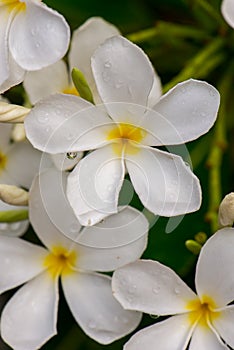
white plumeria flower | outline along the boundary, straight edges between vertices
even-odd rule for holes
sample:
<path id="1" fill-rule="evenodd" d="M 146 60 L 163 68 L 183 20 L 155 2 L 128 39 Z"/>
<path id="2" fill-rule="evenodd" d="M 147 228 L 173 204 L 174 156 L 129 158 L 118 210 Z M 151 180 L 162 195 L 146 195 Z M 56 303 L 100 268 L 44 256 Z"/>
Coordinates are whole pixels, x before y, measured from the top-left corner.
<path id="1" fill-rule="evenodd" d="M 34 177 L 38 172 L 41 158 L 41 153 L 33 148 L 31 144 L 27 141 L 17 143 L 11 143 L 12 124 L 1 124 L 0 127 L 0 183 L 14 185 L 29 189 L 30 186 Z M 27 229 L 29 224 L 28 220 L 11 223 L 0 223 L 0 235 L 22 235 Z M 19 207 L 9 205 L 0 200 L 0 212 L 3 211 L 19 210 Z M 24 209 L 22 206 L 20 209 Z"/>
<path id="2" fill-rule="evenodd" d="M 0 79 L 0 91 L 2 92 L 23 81 L 25 71 L 37 70 L 56 62 L 64 56 L 68 48 L 70 37 L 70 30 L 68 25 L 63 16 L 48 7 L 39 0 L 0 0 L 0 64 L 1 68 Z"/>
<path id="3" fill-rule="evenodd" d="M 95 106 L 79 97 L 59 94 L 50 97 L 38 103 L 27 117 L 25 121 L 26 135 L 36 148 L 54 154 L 69 151 L 95 150 L 80 161 L 68 178 L 67 194 L 71 205 L 82 225 L 92 225 L 113 213 L 117 212 L 118 198 L 126 170 L 129 173 L 133 186 L 144 206 L 155 214 L 166 216 L 175 216 L 197 210 L 200 206 L 201 196 L 199 181 L 180 157 L 151 147 L 156 146 L 180 144 L 194 139 L 208 131 L 215 121 L 219 104 L 219 94 L 215 88 L 205 82 L 192 80 L 179 84 L 160 99 L 152 109 L 148 108 L 148 99 L 155 85 L 155 73 L 149 60 L 142 50 L 121 36 L 109 38 L 97 49 L 92 57 L 92 70 L 99 94 L 105 105 Z"/>
<path id="4" fill-rule="evenodd" d="M 18 238 L 0 237 L 0 262 L 1 266 L 0 291 L 3 292 L 27 282 L 10 300 L 3 310 L 1 318 L 1 337 L 15 350 L 31 350 L 38 349 L 56 333 L 57 312 L 59 295 L 58 290 L 58 281 L 60 276 L 64 294 L 71 311 L 78 324 L 88 336 L 103 344 L 108 344 L 134 330 L 141 320 L 141 313 L 125 311 L 112 295 L 110 277 L 94 271 L 110 271 L 140 257 L 146 246 L 147 240 L 148 223 L 145 217 L 135 209 L 128 207 L 95 227 L 81 229 L 81 227 L 64 195 L 64 188 L 67 176 L 52 169 L 43 173 L 35 179 L 30 192 L 30 218 L 32 225 L 38 236 L 46 248 L 40 247 Z M 63 234 L 64 230 L 79 239 L 79 244 L 69 239 Z M 45 208 L 43 195 L 49 197 L 50 206 Z M 112 243 L 112 249 L 104 249 Z"/>
<path id="5" fill-rule="evenodd" d="M 98 17 L 93 17 L 89 19 L 81 26 L 73 32 L 68 60 L 69 70 L 63 60 L 62 60 L 50 66 L 39 71 L 31 72 L 27 73 L 24 80 L 24 87 L 29 97 L 32 104 L 34 104 L 40 100 L 54 93 L 65 93 L 78 95 L 77 91 L 71 81 L 71 70 L 75 67 L 82 71 L 96 99 L 98 94 L 97 93 L 95 84 L 91 69 L 91 57 L 98 46 L 108 38 L 119 34 L 118 28 Z"/>
<path id="6" fill-rule="evenodd" d="M 232 0 L 224 0 L 222 1 L 221 10 L 222 14 L 227 23 L 233 28 L 234 28 L 234 1 Z"/>
<path id="7" fill-rule="evenodd" d="M 135 310 L 155 315 L 165 316 L 172 314 L 176 315 L 140 331 L 131 338 L 124 347 L 124 350 L 150 350 L 155 347 L 159 350 L 183 350 L 187 349 L 192 350 L 228 350 L 228 346 L 234 347 L 234 334 L 233 330 L 234 318 L 234 305 L 230 304 L 234 299 L 234 276 L 233 272 L 234 256 L 233 252 L 234 238 L 234 228 L 226 228 L 219 231 L 206 242 L 202 249 L 197 263 L 195 281 L 197 295 L 186 285 L 174 271 L 158 262 L 149 260 L 140 260 L 117 270 L 113 276 L 113 294 L 126 310 Z"/>

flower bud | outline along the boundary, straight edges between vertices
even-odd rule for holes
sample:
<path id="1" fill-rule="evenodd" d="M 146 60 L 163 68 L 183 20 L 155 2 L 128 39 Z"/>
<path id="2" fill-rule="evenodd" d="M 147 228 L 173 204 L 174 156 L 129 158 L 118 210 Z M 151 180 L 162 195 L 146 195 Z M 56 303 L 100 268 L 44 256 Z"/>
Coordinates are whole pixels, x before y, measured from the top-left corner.
<path id="1" fill-rule="evenodd" d="M 11 205 L 18 206 L 27 206 L 28 204 L 28 198 L 29 196 L 28 192 L 16 186 L 3 184 L 0 184 L 0 199 L 4 202 Z"/>
<path id="2" fill-rule="evenodd" d="M 234 220 L 234 192 L 232 192 L 225 196 L 220 205 L 219 210 L 218 219 L 219 217 L 219 223 L 220 227 L 231 226 L 233 226 Z"/>

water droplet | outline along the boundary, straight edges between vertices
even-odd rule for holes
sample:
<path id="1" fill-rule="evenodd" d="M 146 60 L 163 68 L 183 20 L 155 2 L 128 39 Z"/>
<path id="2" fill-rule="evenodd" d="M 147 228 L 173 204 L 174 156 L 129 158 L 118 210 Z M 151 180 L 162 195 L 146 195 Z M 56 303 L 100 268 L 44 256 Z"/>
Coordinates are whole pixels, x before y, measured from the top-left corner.
<path id="1" fill-rule="evenodd" d="M 176 295 L 180 294 L 180 288 L 178 287 L 177 286 L 174 290 L 175 294 L 178 294 Z"/>
<path id="2" fill-rule="evenodd" d="M 39 121 L 37 122 L 44 124 L 42 123 L 47 123 L 49 119 L 47 114 L 43 114 L 43 115 L 38 116 L 37 120 Z"/>
<path id="3" fill-rule="evenodd" d="M 51 131 L 51 127 L 49 126 L 48 125 L 45 129 L 45 130 L 47 133 Z"/>
<path id="4" fill-rule="evenodd" d="M 75 159 L 77 156 L 77 152 L 68 152 L 67 154 L 67 158 L 71 160 Z"/>
<path id="5" fill-rule="evenodd" d="M 34 29 L 31 29 L 31 33 L 33 37 L 34 36 L 36 35 L 36 29 L 32 28 Z"/>
<path id="6" fill-rule="evenodd" d="M 132 285 L 128 290 L 129 294 L 134 294 L 136 290 L 137 286 L 136 285 Z"/>
<path id="7" fill-rule="evenodd" d="M 111 68 L 112 65 L 110 61 L 106 61 L 104 64 L 105 68 Z"/>
<path id="8" fill-rule="evenodd" d="M 182 88 L 181 86 L 181 91 L 183 94 L 187 92 L 187 88 L 183 86 Z"/>
<path id="9" fill-rule="evenodd" d="M 209 90 L 209 95 L 212 97 L 214 97 L 216 94 L 214 90 L 212 89 Z"/>
<path id="10" fill-rule="evenodd" d="M 206 117 L 207 114 L 205 112 L 201 112 L 201 116 L 204 117 Z"/>
<path id="11" fill-rule="evenodd" d="M 160 292 L 160 288 L 161 287 L 157 286 L 153 288 L 152 287 L 152 291 L 154 294 L 158 294 Z"/>
<path id="12" fill-rule="evenodd" d="M 92 321 L 89 321 L 88 326 L 90 329 L 95 329 L 96 327 L 96 322 L 94 320 L 90 320 Z"/>
<path id="13" fill-rule="evenodd" d="M 8 229 L 8 224 L 6 223 L 0 223 L 0 230 L 4 231 Z"/>
<path id="14" fill-rule="evenodd" d="M 38 49 L 41 45 L 39 42 L 36 42 L 36 46 Z"/>
<path id="15" fill-rule="evenodd" d="M 66 139 L 69 141 L 75 138 L 75 134 L 70 132 L 66 135 Z"/>
<path id="16" fill-rule="evenodd" d="M 11 224 L 11 229 L 14 231 L 18 230 L 20 228 L 21 224 L 20 222 L 16 222 Z"/>
<path id="17" fill-rule="evenodd" d="M 103 81 L 105 82 L 109 82 L 110 80 L 110 76 L 108 72 L 104 71 L 102 74 Z"/>
<path id="18" fill-rule="evenodd" d="M 73 223 L 70 227 L 70 232 L 73 233 L 78 233 L 80 229 L 79 225 L 77 223 Z"/>

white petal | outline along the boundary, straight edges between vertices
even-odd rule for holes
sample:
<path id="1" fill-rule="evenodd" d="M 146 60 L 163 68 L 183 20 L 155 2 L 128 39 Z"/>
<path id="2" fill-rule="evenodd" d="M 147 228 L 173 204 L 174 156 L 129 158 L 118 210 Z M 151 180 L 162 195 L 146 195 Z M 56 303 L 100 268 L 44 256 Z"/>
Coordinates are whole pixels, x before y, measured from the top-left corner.
<path id="1" fill-rule="evenodd" d="M 3 6 L 2 8 L 1 6 L 0 17 L 0 45 L 1 49 L 0 54 L 0 64 L 1 68 L 0 79 L 0 87 L 9 76 L 9 66 L 8 59 L 9 61 L 8 45 L 7 41 L 8 41 L 9 26 L 10 26 L 12 19 L 13 13 L 10 14 L 9 11 L 8 6 Z"/>
<path id="2" fill-rule="evenodd" d="M 100 221 L 107 216 L 117 212 L 118 198 L 125 174 L 123 159 L 115 155 L 111 144 L 102 148 L 92 152 L 80 161 L 74 170 L 68 175 L 67 194 L 68 199 L 78 219 L 83 226 L 92 225 Z"/>
<path id="3" fill-rule="evenodd" d="M 1 271 L 0 288 L 0 292 L 6 291 L 19 285 L 29 280 L 44 270 L 43 264 L 43 260 L 48 253 L 44 248 L 35 245 L 18 238 L 12 237 L 6 237 L 0 236 L 0 261 Z"/>
<path id="4" fill-rule="evenodd" d="M 35 149 L 34 149 L 32 145 L 27 141 L 22 142 L 14 143 L 10 150 L 7 154 L 7 159 L 6 169 L 14 184 L 29 189 L 31 185 L 33 179 L 38 172 L 39 172 L 42 153 Z"/>
<path id="5" fill-rule="evenodd" d="M 174 271 L 156 261 L 148 260 L 139 260 L 115 271 L 113 276 L 112 285 L 113 294 L 125 309 L 141 311 L 147 313 L 155 315 L 168 315 L 178 313 L 187 313 L 186 306 L 189 301 L 197 298 L 196 294 L 186 285 Z"/>
<path id="6" fill-rule="evenodd" d="M 215 333 L 213 333 L 211 329 L 207 327 L 196 327 L 193 334 L 189 348 L 189 350 L 206 350 L 210 349 L 215 350 L 227 350 L 230 349 L 219 340 Z"/>
<path id="7" fill-rule="evenodd" d="M 201 299 L 203 295 L 207 295 L 212 298 L 218 307 L 222 307 L 234 300 L 234 276 L 233 272 L 234 260 L 233 248 L 234 244 L 234 228 L 224 228 L 213 235 L 206 243 L 203 247 L 200 254 L 197 265 L 195 282 L 197 291 Z"/>
<path id="8" fill-rule="evenodd" d="M 181 144 L 185 142 L 193 140 L 207 132 L 213 125 L 216 119 L 219 106 L 220 97 L 218 91 L 212 86 L 205 82 L 192 79 L 178 84 L 165 95 L 160 100 L 150 112 L 146 116 L 142 127 L 149 131 L 157 141 L 150 144 L 153 145 L 166 145 Z"/>
<path id="9" fill-rule="evenodd" d="M 134 330 L 138 325 L 141 319 L 141 314 L 136 312 L 126 311 L 120 305 L 114 298 L 111 291 L 111 280 L 108 276 L 97 274 L 90 274 L 81 273 L 63 277 L 62 282 L 65 297 L 72 313 L 77 322 L 86 334 L 101 344 L 108 344 L 120 338 Z"/>
<path id="10" fill-rule="evenodd" d="M 219 313 L 218 316 L 213 318 L 212 321 L 213 326 L 214 326 L 218 333 L 225 342 L 233 348 L 234 346 L 234 334 L 233 330 L 234 318 L 234 306 L 230 305 Z"/>
<path id="11" fill-rule="evenodd" d="M 9 148 L 10 144 L 12 129 L 12 124 L 5 123 L 1 123 L 0 126 L 0 152 L 4 154 L 5 155 Z"/>
<path id="12" fill-rule="evenodd" d="M 187 346 L 191 333 L 187 319 L 187 315 L 177 315 L 166 320 L 155 324 L 140 331 L 133 336 L 124 346 L 124 350 L 150 350 L 154 349 L 161 350 L 185 350 Z M 207 350 L 211 350 L 211 348 L 207 348 Z M 198 347 L 196 350 L 200 350 Z"/>
<path id="13" fill-rule="evenodd" d="M 195 211 L 199 209 L 201 202 L 201 191 L 198 178 L 194 175 L 189 167 L 185 164 L 180 156 L 175 155 L 155 149 L 147 147 L 142 147 L 134 154 L 126 154 L 126 164 L 133 186 L 144 206 L 152 212 L 162 216 L 175 216 Z"/>
<path id="14" fill-rule="evenodd" d="M 97 271 L 111 271 L 130 262 L 134 261 L 141 256 L 146 247 L 147 243 L 148 222 L 142 213 L 135 209 L 130 207 L 122 208 L 122 209 L 119 213 L 109 216 L 101 223 L 91 227 L 84 228 L 77 240 L 81 245 L 79 249 L 79 255 L 78 264 L 81 269 Z"/>
<path id="15" fill-rule="evenodd" d="M 157 103 L 160 98 L 162 94 L 162 86 L 160 78 L 156 72 L 155 71 L 153 85 L 148 98 L 148 107 L 152 108 Z"/>
<path id="16" fill-rule="evenodd" d="M 91 57 L 98 46 L 102 43 L 108 38 L 120 34 L 117 28 L 103 19 L 99 17 L 92 17 L 87 20 L 83 25 L 73 32 L 71 43 L 71 47 L 69 55 L 69 61 L 71 69 L 75 67 L 79 69 L 84 75 L 90 87 L 96 102 L 99 101 L 98 95 L 92 72 L 91 67 Z"/>
<path id="17" fill-rule="evenodd" d="M 148 101 L 148 97 L 152 88 L 155 74 L 149 59 L 141 49 L 126 39 L 120 36 L 115 36 L 105 41 L 95 52 L 91 59 L 92 65 L 92 70 L 100 97 L 104 103 L 123 102 L 130 103 L 142 106 L 147 106 Z M 123 103 L 118 106 L 115 104 L 111 104 L 106 106 L 110 115 L 114 118 L 121 116 L 126 113 L 126 110 Z"/>
<path id="18" fill-rule="evenodd" d="M 67 153 L 63 153 L 59 154 L 51 155 L 51 158 L 56 168 L 63 171 L 65 170 L 69 170 L 73 168 L 79 162 L 83 155 L 83 152 L 77 152 L 77 154 L 75 158 L 73 159 L 69 159 L 67 155 Z"/>
<path id="19" fill-rule="evenodd" d="M 46 271 L 26 284 L 12 297 L 3 310 L 1 320 L 1 335 L 4 341 L 16 350 L 34 350 L 38 349 L 48 340 L 57 333 L 56 329 L 58 302 L 58 283 L 48 276 Z"/>
<path id="20" fill-rule="evenodd" d="M 29 221 L 27 220 L 23 220 L 25 221 L 21 221 L 12 223 L 0 223 L 0 235 L 4 235 L 16 237 L 23 235 L 27 230 L 29 226 Z"/>
<path id="21" fill-rule="evenodd" d="M 54 168 L 49 171 L 43 172 L 34 179 L 30 192 L 29 203 L 29 209 L 30 221 L 35 231 L 43 243 L 51 250 L 54 246 L 60 246 L 69 249 L 72 243 L 71 239 L 66 237 L 76 237 L 80 229 L 80 225 L 73 213 L 65 197 L 65 190 L 66 176 L 64 173 L 56 171 Z"/>
<path id="22" fill-rule="evenodd" d="M 68 74 L 66 65 L 64 61 L 60 60 L 54 64 L 40 70 L 36 71 L 27 72 L 23 84 L 26 91 L 32 104 L 34 104 L 41 99 L 46 97 L 54 93 L 62 93 L 69 85 Z"/>
<path id="23" fill-rule="evenodd" d="M 102 109 L 95 106 L 79 97 L 62 94 L 56 94 L 38 102 L 26 118 L 25 121 L 26 135 L 34 147 L 52 154 L 76 151 L 81 151 L 99 147 L 101 145 L 107 143 L 106 137 L 107 131 L 103 125 L 108 124 L 109 131 L 111 121 L 109 117 L 104 113 Z"/>
<path id="24" fill-rule="evenodd" d="M 9 35 L 9 45 L 10 51 L 14 59 L 20 66 L 26 70 L 37 70 L 54 63 L 64 56 L 68 48 L 70 36 L 70 30 L 68 25 L 63 16 L 51 9 L 41 2 L 31 1 L 27 1 L 26 10 L 18 13 L 17 14 L 12 23 Z"/>
<path id="25" fill-rule="evenodd" d="M 223 16 L 229 25 L 233 28 L 234 28 L 234 5 L 233 0 L 223 0 L 222 3 L 221 7 L 221 11 L 223 15 Z"/>
<path id="26" fill-rule="evenodd" d="M 13 58 L 10 52 L 9 53 L 8 63 L 9 67 L 9 73 L 8 77 L 0 87 L 0 93 L 2 93 L 14 86 L 22 82 L 24 78 L 25 74 L 25 70 L 18 65 Z"/>

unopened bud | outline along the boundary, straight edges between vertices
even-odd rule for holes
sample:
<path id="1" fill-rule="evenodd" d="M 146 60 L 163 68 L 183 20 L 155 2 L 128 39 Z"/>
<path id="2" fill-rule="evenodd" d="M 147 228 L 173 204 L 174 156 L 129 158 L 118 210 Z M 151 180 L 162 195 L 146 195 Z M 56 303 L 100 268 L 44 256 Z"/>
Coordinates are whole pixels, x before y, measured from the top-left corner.
<path id="1" fill-rule="evenodd" d="M 219 212 L 218 216 L 219 222 L 220 227 L 233 226 L 234 220 L 234 192 L 232 192 L 227 195 L 224 198 L 221 203 L 219 208 Z"/>
<path id="2" fill-rule="evenodd" d="M 12 131 L 12 135 L 11 136 L 13 141 L 18 142 L 24 141 L 26 139 L 26 135 L 25 131 L 24 124 L 15 124 Z"/>
<path id="3" fill-rule="evenodd" d="M 4 202 L 11 205 L 18 206 L 27 206 L 28 204 L 28 200 L 29 196 L 28 192 L 16 186 L 8 185 L 4 184 L 0 184 L 0 199 Z"/>
<path id="4" fill-rule="evenodd" d="M 23 123 L 25 118 L 30 111 L 30 109 L 25 107 L 7 103 L 5 102 L 0 102 L 0 122 L 15 123 Z"/>
<path id="5" fill-rule="evenodd" d="M 200 251 L 202 247 L 203 246 L 196 241 L 194 240 L 187 240 L 185 243 L 186 248 L 195 255 L 199 255 Z"/>

